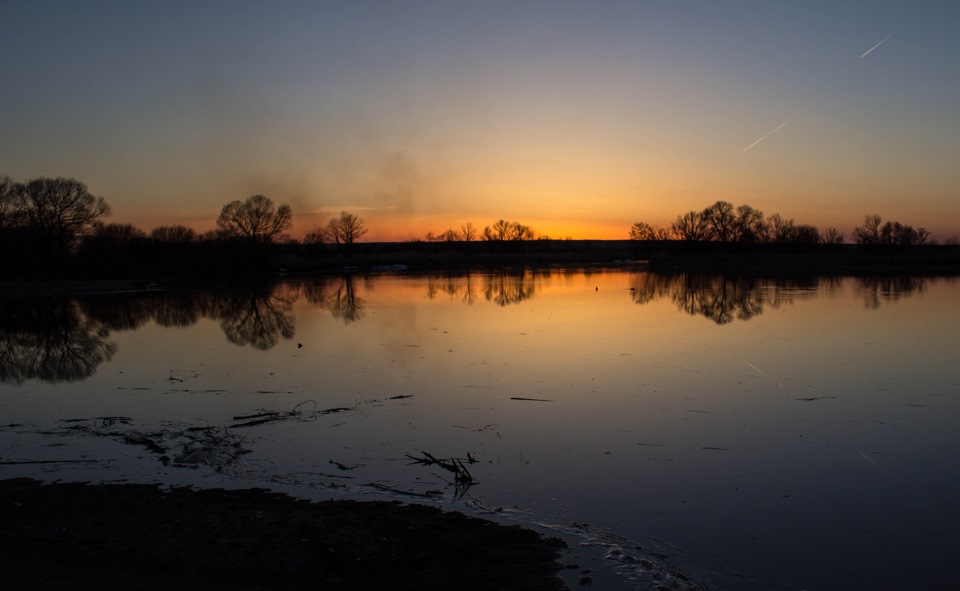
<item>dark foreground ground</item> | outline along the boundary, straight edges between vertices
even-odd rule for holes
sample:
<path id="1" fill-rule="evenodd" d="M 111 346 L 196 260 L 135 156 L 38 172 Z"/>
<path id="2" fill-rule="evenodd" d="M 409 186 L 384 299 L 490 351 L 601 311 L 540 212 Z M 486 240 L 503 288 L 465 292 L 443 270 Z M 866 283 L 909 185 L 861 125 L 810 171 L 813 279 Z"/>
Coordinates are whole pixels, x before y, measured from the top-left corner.
<path id="1" fill-rule="evenodd" d="M 78 483 L 46 484 L 23 478 L 0 481 L 0 584 L 7 589 L 231 589 L 358 589 L 559 590 L 567 588 L 557 574 L 560 565 L 555 561 L 564 542 L 515 526 L 506 526 L 426 506 L 384 502 L 331 501 L 309 502 L 261 490 L 198 490 L 182 488 L 163 490 L 151 485 L 90 485 Z"/>

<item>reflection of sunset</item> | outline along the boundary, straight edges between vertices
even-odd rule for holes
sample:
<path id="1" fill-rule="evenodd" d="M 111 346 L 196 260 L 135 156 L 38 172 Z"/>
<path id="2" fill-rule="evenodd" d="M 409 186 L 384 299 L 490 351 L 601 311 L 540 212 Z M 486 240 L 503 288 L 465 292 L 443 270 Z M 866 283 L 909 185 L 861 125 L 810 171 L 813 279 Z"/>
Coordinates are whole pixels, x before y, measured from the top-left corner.
<path id="1" fill-rule="evenodd" d="M 960 282 L 953 278 L 738 277 L 699 273 L 655 274 L 639 264 L 605 268 L 295 276 L 255 287 L 67 298 L 4 299 L 0 308 L 1 471 L 4 478 L 38 474 L 45 478 L 142 481 L 210 487 L 261 486 L 280 488 L 308 498 L 373 498 L 379 484 L 458 508 L 517 507 L 510 517 L 524 523 L 577 523 L 572 539 L 591 540 L 586 552 L 597 554 L 595 531 L 610 532 L 619 552 L 651 548 L 651 536 L 699 551 L 682 556 L 686 581 L 703 572 L 719 578 L 718 559 L 773 589 L 837 587 L 836 563 L 812 570 L 827 555 L 845 563 L 852 552 L 861 552 L 841 587 L 863 589 L 863 569 L 939 588 L 938 581 L 957 579 L 953 561 L 903 560 L 949 550 L 960 519 L 956 504 L 960 483 L 950 450 L 957 439 Z M 100 421 L 123 416 L 135 434 L 232 432 L 243 439 L 244 462 L 164 466 L 156 453 L 131 452 L 118 435 L 90 442 L 70 425 Z M 476 457 L 469 469 L 481 484 L 457 501 L 445 482 L 406 461 L 424 451 L 440 457 Z M 284 417 L 257 426 L 247 417 Z M 876 536 L 876 516 L 883 515 L 884 536 Z M 356 466 L 346 476 L 334 465 Z"/>

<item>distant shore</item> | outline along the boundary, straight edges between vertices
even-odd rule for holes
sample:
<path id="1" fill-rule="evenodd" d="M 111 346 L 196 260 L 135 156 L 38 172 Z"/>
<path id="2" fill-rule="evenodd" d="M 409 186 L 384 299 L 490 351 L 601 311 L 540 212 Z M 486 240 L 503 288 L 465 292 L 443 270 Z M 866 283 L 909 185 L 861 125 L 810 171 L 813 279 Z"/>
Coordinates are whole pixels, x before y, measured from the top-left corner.
<path id="1" fill-rule="evenodd" d="M 27 273 L 0 273 L 0 297 L 64 291 L 74 294 L 146 289 L 153 281 L 214 282 L 274 278 L 287 275 L 380 272 L 466 272 L 510 268 L 546 268 L 629 267 L 656 272 L 686 272 L 777 276 L 844 275 L 960 275 L 960 245 L 883 246 L 742 244 L 703 242 L 612 240 L 536 240 L 512 242 L 450 242 L 357 243 L 346 253 L 332 246 L 266 245 L 193 244 L 185 246 L 175 253 L 121 260 L 87 259 L 68 261 L 57 269 L 40 268 Z"/>

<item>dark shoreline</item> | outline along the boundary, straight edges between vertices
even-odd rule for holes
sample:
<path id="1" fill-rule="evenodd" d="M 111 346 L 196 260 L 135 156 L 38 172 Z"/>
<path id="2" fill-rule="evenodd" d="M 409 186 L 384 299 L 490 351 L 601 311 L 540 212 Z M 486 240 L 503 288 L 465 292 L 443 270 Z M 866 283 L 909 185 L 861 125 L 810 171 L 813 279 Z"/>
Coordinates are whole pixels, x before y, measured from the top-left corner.
<path id="1" fill-rule="evenodd" d="M 945 276 L 960 275 L 960 245 L 915 245 L 911 246 L 836 244 L 755 244 L 703 242 L 613 240 L 536 240 L 497 242 L 423 242 L 357 243 L 346 253 L 328 245 L 310 246 L 295 244 L 248 245 L 229 243 L 198 243 L 179 245 L 177 249 L 122 253 L 97 258 L 78 256 L 47 265 L 21 268 L 7 261 L 0 269 L 0 295 L 10 294 L 17 285 L 48 285 L 72 281 L 77 289 L 96 281 L 179 282 L 223 282 L 261 280 L 291 275 L 362 273 L 398 270 L 414 273 L 456 273 L 510 269 L 633 267 L 659 272 L 686 272 L 752 275 L 916 275 Z"/>
<path id="2" fill-rule="evenodd" d="M 17 589 L 145 589 L 198 588 L 234 590 L 255 589 L 458 589 L 468 591 L 486 589 L 558 591 L 569 588 L 557 574 L 562 566 L 556 561 L 565 544 L 516 525 L 505 525 L 428 506 L 381 501 L 305 501 L 261 489 L 232 490 L 175 488 L 164 490 L 155 485 L 62 483 L 48 484 L 20 477 L 0 482 L 0 562 L 5 584 Z"/>

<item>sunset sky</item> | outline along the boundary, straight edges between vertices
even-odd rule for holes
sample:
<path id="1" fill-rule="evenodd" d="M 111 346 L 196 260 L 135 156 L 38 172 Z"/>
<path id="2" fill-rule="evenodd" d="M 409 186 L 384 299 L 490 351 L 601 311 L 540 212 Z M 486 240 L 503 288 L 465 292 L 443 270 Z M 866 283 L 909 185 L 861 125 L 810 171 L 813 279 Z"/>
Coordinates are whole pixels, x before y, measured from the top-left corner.
<path id="1" fill-rule="evenodd" d="M 21 181 L 40 176 L 74 176 L 113 206 L 111 221 L 132 223 L 148 231 L 157 225 L 178 223 L 209 230 L 224 203 L 259 193 L 292 207 L 297 238 L 344 209 L 362 216 L 371 230 L 366 240 L 404 240 L 471 222 L 481 228 L 501 218 L 520 221 L 554 238 L 626 238 L 633 221 L 667 225 L 678 215 L 723 199 L 848 234 L 868 213 L 927 228 L 940 240 L 960 233 L 960 2 L 844 1 L 508 1 L 178 2 L 5 0 L 0 6 L 0 172 Z"/>

